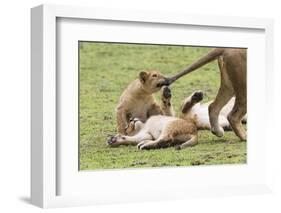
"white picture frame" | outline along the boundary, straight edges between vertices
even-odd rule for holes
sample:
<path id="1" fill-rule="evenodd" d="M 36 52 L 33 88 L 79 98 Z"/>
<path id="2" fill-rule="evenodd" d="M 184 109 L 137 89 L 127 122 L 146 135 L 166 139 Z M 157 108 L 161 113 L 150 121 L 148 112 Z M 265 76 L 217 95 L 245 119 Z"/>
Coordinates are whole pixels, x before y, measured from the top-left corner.
<path id="1" fill-rule="evenodd" d="M 32 84 L 31 93 L 32 100 L 31 105 L 31 197 L 32 203 L 43 208 L 64 206 L 87 205 L 105 203 L 128 202 L 136 202 L 148 200 L 161 200 L 205 196 L 262 193 L 271 191 L 270 151 L 270 130 L 267 124 L 265 127 L 264 136 L 266 144 L 262 145 L 261 137 L 257 143 L 257 149 L 252 152 L 254 156 L 260 156 L 259 161 L 253 161 L 249 163 L 253 168 L 253 177 L 239 179 L 239 174 L 250 172 L 250 167 L 240 167 L 232 166 L 225 168 L 225 173 L 237 173 L 236 179 L 210 185 L 207 179 L 205 185 L 195 181 L 190 185 L 166 185 L 162 188 L 164 181 L 149 187 L 153 190 L 146 194 L 147 189 L 143 184 L 133 190 L 133 183 L 128 183 L 127 189 L 116 186 L 108 196 L 109 191 L 98 186 L 86 187 L 75 182 L 79 177 L 71 172 L 78 166 L 74 164 L 70 170 L 64 170 L 64 165 L 58 162 L 61 158 L 57 143 L 58 135 L 57 129 L 58 105 L 57 93 L 61 83 L 57 78 L 57 50 L 59 45 L 57 40 L 58 32 L 58 23 L 59 19 L 78 20 L 86 20 L 115 21 L 119 23 L 117 27 L 129 22 L 137 24 L 160 26 L 164 26 L 168 29 L 174 26 L 198 26 L 204 28 L 212 28 L 244 30 L 255 30 L 263 33 L 261 40 L 265 42 L 263 48 L 262 59 L 261 78 L 257 77 L 257 82 L 264 82 L 264 86 L 259 88 L 261 93 L 266 99 L 266 107 L 271 109 L 274 102 L 274 96 L 268 94 L 273 87 L 271 83 L 273 78 L 273 21 L 269 19 L 246 18 L 236 17 L 226 17 L 180 14 L 163 14 L 145 11 L 126 11 L 107 9 L 66 6 L 42 5 L 31 9 L 31 51 L 32 61 L 31 80 Z M 170 174 L 170 178 L 176 182 L 184 178 L 196 179 L 200 175 L 210 174 L 210 179 L 215 179 L 222 169 L 204 167 L 199 169 L 191 169 L 181 168 L 174 169 L 170 168 L 133 170 L 102 171 L 98 173 L 84 172 L 79 180 L 87 183 L 96 178 L 106 181 L 109 176 L 113 174 L 129 176 L 125 178 L 138 178 L 151 177 L 154 182 L 165 175 Z M 265 123 L 270 123 L 273 110 L 268 115 L 261 118 Z M 60 184 L 66 184 L 64 188 L 68 188 L 67 192 L 60 194 Z M 85 191 L 96 189 L 96 193 L 92 194 Z M 61 170 L 67 178 L 60 179 Z M 253 92 L 257 85 L 253 85 L 249 92 Z M 70 193 L 74 191 L 78 191 L 82 189 L 80 193 Z M 263 110 L 265 105 L 255 111 Z M 64 156 L 72 157 L 67 152 Z M 211 175 L 215 170 L 218 174 Z M 253 98 L 253 103 L 258 100 Z M 251 140 L 257 140 L 253 136 Z M 77 161 L 76 157 L 72 163 Z M 262 79 L 265 74 L 266 78 Z"/>

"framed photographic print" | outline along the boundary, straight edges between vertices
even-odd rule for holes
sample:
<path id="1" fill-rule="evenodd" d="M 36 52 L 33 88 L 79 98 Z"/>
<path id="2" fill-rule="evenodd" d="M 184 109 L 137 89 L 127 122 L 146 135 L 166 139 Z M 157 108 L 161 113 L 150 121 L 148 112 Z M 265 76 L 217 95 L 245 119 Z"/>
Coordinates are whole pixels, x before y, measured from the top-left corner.
<path id="1" fill-rule="evenodd" d="M 32 73 L 32 132 L 31 193 L 32 203 L 41 207 L 51 207 L 154 200 L 180 199 L 190 197 L 235 195 L 270 192 L 270 144 L 271 138 L 269 126 L 272 118 L 274 96 L 269 94 L 273 86 L 270 82 L 273 77 L 272 57 L 273 51 L 272 31 L 273 27 L 272 20 L 266 19 L 231 17 L 202 16 L 183 14 L 165 14 L 142 11 L 127 11 L 77 7 L 43 5 L 31 9 Z"/>

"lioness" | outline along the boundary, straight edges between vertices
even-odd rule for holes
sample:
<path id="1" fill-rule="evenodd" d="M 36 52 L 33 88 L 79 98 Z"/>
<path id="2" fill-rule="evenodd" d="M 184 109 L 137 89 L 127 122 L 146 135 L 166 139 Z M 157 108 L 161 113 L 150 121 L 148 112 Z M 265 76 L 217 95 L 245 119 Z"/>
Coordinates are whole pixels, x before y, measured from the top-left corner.
<path id="1" fill-rule="evenodd" d="M 153 70 L 146 72 L 139 72 L 139 78 L 130 83 L 124 91 L 120 97 L 118 105 L 116 109 L 117 127 L 117 131 L 119 134 L 128 135 L 129 133 L 126 132 L 129 122 L 130 118 L 139 118 L 142 122 L 146 122 L 147 119 L 153 115 L 164 115 L 171 116 L 174 114 L 172 106 L 170 101 L 171 97 L 171 93 L 168 87 L 164 86 L 162 89 L 162 97 L 160 105 L 157 103 L 153 95 L 153 94 L 161 89 L 163 82 L 167 79 L 158 71 Z M 132 131 L 130 134 L 132 135 Z"/>
<path id="2" fill-rule="evenodd" d="M 235 96 L 236 97 L 234 105 L 231 111 L 227 116 L 227 118 L 233 130 L 238 137 L 242 140 L 246 140 L 246 133 L 241 125 L 241 120 L 245 115 L 247 111 L 247 82 L 246 75 L 247 71 L 246 66 L 246 62 L 247 58 L 246 49 L 235 48 L 216 48 L 195 62 L 179 73 L 172 77 L 167 79 L 162 85 L 169 85 L 181 77 L 191 72 L 216 59 L 218 59 L 218 62 L 221 75 L 221 84 L 217 95 L 214 101 L 210 104 L 208 108 L 211 127 L 211 131 L 217 136 L 222 137 L 224 133 L 224 129 L 220 127 L 218 119 L 219 114 L 224 105 L 226 105 L 231 98 Z"/>

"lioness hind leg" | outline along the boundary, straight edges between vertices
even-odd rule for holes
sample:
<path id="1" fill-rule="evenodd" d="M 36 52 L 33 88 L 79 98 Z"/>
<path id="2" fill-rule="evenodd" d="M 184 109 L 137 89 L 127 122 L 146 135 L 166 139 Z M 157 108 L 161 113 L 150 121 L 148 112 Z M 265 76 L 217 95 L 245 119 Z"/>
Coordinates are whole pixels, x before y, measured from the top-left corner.
<path id="1" fill-rule="evenodd" d="M 234 106 L 230 113 L 229 113 L 227 117 L 229 122 L 232 127 L 232 128 L 235 133 L 240 139 L 241 140 L 246 140 L 246 133 L 242 127 L 241 122 L 242 118 L 243 118 L 247 111 L 247 75 L 246 56 L 246 52 L 237 54 L 237 52 L 234 52 L 228 56 L 230 60 L 229 60 L 227 64 L 226 63 L 229 78 L 231 78 L 233 89 L 234 87 L 235 95 L 235 101 Z"/>
<path id="2" fill-rule="evenodd" d="M 219 114 L 223 106 L 226 105 L 229 100 L 233 97 L 234 93 L 234 91 L 231 83 L 227 75 L 226 69 L 225 66 L 222 61 L 222 58 L 219 58 L 218 61 L 221 74 L 221 84 L 217 95 L 215 99 L 209 106 L 209 117 L 211 128 L 212 133 L 219 137 L 223 137 L 224 132 L 223 128 L 219 125 Z"/>
<path id="3" fill-rule="evenodd" d="M 247 123 L 247 115 L 246 113 L 242 119 L 242 123 L 245 124 Z"/>
<path id="4" fill-rule="evenodd" d="M 246 104 L 241 104 L 237 98 L 234 106 L 232 110 L 227 117 L 229 122 L 231 125 L 235 133 L 242 141 L 246 140 L 246 133 L 243 128 L 241 124 L 241 121 L 244 116 L 245 116 L 246 112 Z"/>

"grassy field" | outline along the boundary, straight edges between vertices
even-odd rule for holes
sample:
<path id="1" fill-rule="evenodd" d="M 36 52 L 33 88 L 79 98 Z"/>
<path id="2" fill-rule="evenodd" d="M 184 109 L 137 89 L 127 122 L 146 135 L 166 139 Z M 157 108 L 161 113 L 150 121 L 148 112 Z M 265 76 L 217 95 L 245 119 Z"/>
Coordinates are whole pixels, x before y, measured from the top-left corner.
<path id="1" fill-rule="evenodd" d="M 158 150 L 140 151 L 134 146 L 123 146 L 116 148 L 108 147 L 106 143 L 107 136 L 116 134 L 116 127 L 115 108 L 122 92 L 130 82 L 138 77 L 138 71 L 152 69 L 160 70 L 164 75 L 169 76 L 179 71 L 209 51 L 210 48 L 174 46 L 145 45 L 115 44 L 80 42 L 80 169 L 83 170 L 150 167 L 202 165 L 221 164 L 246 163 L 246 142 L 240 142 L 233 132 L 227 132 L 223 138 L 218 138 L 208 131 L 199 131 L 199 144 L 193 147 L 178 151 L 172 148 Z M 172 102 L 178 115 L 181 101 L 195 90 L 201 90 L 205 93 L 204 100 L 208 101 L 213 99 L 217 93 L 219 85 L 220 79 L 217 63 L 213 62 L 193 73 L 180 79 L 171 86 L 172 92 Z M 159 94 L 155 95 L 159 98 Z"/>

